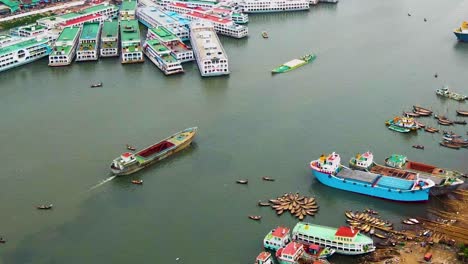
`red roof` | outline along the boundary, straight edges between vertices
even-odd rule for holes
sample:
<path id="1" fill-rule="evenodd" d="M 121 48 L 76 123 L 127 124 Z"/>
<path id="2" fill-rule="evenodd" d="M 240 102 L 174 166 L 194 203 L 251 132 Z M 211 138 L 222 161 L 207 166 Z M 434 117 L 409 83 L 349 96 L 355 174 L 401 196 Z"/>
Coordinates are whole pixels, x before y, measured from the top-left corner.
<path id="1" fill-rule="evenodd" d="M 303 249 L 303 245 L 299 243 L 295 242 L 291 242 L 283 249 L 282 254 L 293 256 L 298 250 Z"/>
<path id="2" fill-rule="evenodd" d="M 98 18 L 102 16 L 99 14 L 91 14 L 89 15 L 88 15 L 81 17 L 69 20 L 65 23 L 64 22 L 64 26 L 69 26 L 85 22 L 93 20 L 96 18 Z"/>
<path id="3" fill-rule="evenodd" d="M 186 11 L 192 10 L 196 10 L 205 11 L 206 9 L 196 6 L 198 7 L 189 7 L 188 4 L 184 3 L 179 3 L 175 2 L 177 3 L 172 3 L 169 5 L 180 7 L 190 9 Z"/>
<path id="4" fill-rule="evenodd" d="M 284 227 L 280 226 L 273 230 L 272 235 L 276 237 L 282 238 L 289 234 L 289 230 L 291 229 Z"/>
<path id="5" fill-rule="evenodd" d="M 121 156 L 126 158 L 132 156 L 132 153 L 128 152 L 124 153 L 121 155 Z"/>
<path id="6" fill-rule="evenodd" d="M 208 20 L 215 23 L 226 24 L 228 24 L 232 22 L 232 20 L 228 19 L 224 19 L 216 16 L 204 14 L 200 12 L 194 11 L 186 14 L 194 17 L 203 19 Z"/>
<path id="7" fill-rule="evenodd" d="M 358 230 L 354 230 L 347 226 L 343 226 L 339 228 L 338 229 L 335 234 L 335 236 L 348 237 L 354 237 L 358 234 Z"/>
<path id="8" fill-rule="evenodd" d="M 316 251 L 320 250 L 320 249 L 319 245 L 313 244 L 312 243 L 309 247 L 309 249 L 315 250 Z"/>
<path id="9" fill-rule="evenodd" d="M 270 259 L 271 254 L 267 252 L 262 252 L 257 256 L 256 260 L 259 261 L 266 261 L 269 257 Z"/>

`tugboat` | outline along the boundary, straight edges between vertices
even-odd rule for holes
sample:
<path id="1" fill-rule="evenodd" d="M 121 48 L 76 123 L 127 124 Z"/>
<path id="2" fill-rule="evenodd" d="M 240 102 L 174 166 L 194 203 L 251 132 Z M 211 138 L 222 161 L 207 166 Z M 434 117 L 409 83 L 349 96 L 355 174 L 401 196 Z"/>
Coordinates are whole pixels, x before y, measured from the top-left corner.
<path id="1" fill-rule="evenodd" d="M 37 209 L 42 210 L 48 210 L 53 208 L 53 204 L 48 204 L 50 205 L 42 205 L 36 206 Z"/>
<path id="2" fill-rule="evenodd" d="M 464 42 L 468 42 L 468 21 L 464 21 L 459 28 L 458 28 L 453 31 L 459 41 Z"/>
<path id="3" fill-rule="evenodd" d="M 467 99 L 468 97 L 468 96 L 460 94 L 450 91 L 448 87 L 446 86 L 443 87 L 443 88 L 435 90 L 437 95 L 452 99 L 459 101 L 463 101 Z"/>
<path id="4" fill-rule="evenodd" d="M 113 174 L 118 176 L 131 174 L 151 165 L 172 155 L 188 147 L 196 136 L 198 128 L 196 127 L 192 127 L 176 133 L 169 137 L 134 154 L 129 152 L 124 153 L 119 157 L 113 160 L 110 166 L 110 169 Z"/>
<path id="5" fill-rule="evenodd" d="M 386 121 L 385 124 L 392 130 L 400 132 L 404 132 L 415 131 L 420 128 L 413 118 L 403 117 L 402 117 L 397 116 L 392 119 Z M 402 129 L 397 129 L 400 128 Z"/>

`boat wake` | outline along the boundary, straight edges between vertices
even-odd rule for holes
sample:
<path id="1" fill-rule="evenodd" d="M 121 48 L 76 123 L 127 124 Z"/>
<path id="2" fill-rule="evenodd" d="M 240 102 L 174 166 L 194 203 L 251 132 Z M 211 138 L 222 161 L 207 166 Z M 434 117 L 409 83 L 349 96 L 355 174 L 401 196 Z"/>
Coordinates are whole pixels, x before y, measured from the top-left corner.
<path id="1" fill-rule="evenodd" d="M 114 179 L 117 176 L 112 176 L 108 178 L 93 186 L 88 190 L 90 191 L 101 186 L 110 181 Z"/>

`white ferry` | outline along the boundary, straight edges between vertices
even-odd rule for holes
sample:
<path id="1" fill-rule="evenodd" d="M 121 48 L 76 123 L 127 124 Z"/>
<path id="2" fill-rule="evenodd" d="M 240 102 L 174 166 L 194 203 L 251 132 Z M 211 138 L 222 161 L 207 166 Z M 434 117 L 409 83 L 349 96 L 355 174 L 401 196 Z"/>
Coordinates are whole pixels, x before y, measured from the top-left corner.
<path id="1" fill-rule="evenodd" d="M 56 33 L 54 32 L 57 30 L 52 30 L 45 27 L 45 26 L 35 23 L 36 24 L 31 24 L 17 27 L 10 30 L 10 34 L 11 36 L 20 37 L 26 37 L 47 38 L 49 41 L 49 45 L 52 45 L 55 41 L 58 36 L 60 32 Z"/>
<path id="2" fill-rule="evenodd" d="M 228 58 L 219 40 L 212 23 L 205 21 L 193 21 L 191 24 L 191 41 L 201 76 L 207 77 L 209 76 L 228 75 L 229 73 Z"/>
<path id="3" fill-rule="evenodd" d="M 242 38 L 248 36 L 248 27 L 234 23 L 232 19 L 222 17 L 213 13 L 209 14 L 203 11 L 195 9 L 190 8 L 187 4 L 175 3 L 171 3 L 166 6 L 165 9 L 182 14 L 188 19 L 193 21 L 195 20 L 206 21 L 212 23 L 216 32 L 220 33 L 220 34 L 236 38 Z"/>
<path id="4" fill-rule="evenodd" d="M 224 17 L 232 19 L 235 23 L 239 24 L 243 24 L 248 23 L 249 19 L 248 18 L 248 14 L 244 13 L 239 9 L 238 10 L 237 6 L 223 5 L 220 4 L 207 11 L 208 14 L 212 13 Z"/>
<path id="5" fill-rule="evenodd" d="M 184 24 L 160 9 L 155 7 L 139 7 L 137 10 L 137 17 L 140 22 L 147 27 L 151 28 L 159 26 L 163 26 L 178 37 L 183 41 L 188 40 L 189 38 L 189 29 Z"/>
<path id="6" fill-rule="evenodd" d="M 119 54 L 119 23 L 116 21 L 105 21 L 102 27 L 102 31 L 100 43 L 100 56 L 103 57 L 111 57 L 118 56 Z"/>
<path id="7" fill-rule="evenodd" d="M 295 11 L 306 10 L 310 8 L 310 0 L 242 0 L 238 2 L 238 3 L 244 13 L 250 13 L 275 12 Z"/>
<path id="8" fill-rule="evenodd" d="M 0 72 L 5 71 L 12 68 L 35 61 L 44 57 L 50 54 L 51 50 L 50 46 L 48 44 L 48 38 L 43 38 L 35 37 L 23 38 L 13 37 L 4 35 L 0 35 Z"/>
<path id="9" fill-rule="evenodd" d="M 170 50 L 166 47 L 157 39 L 147 39 L 144 44 L 143 49 L 145 54 L 165 75 L 169 75 L 184 72 L 180 62 L 172 55 Z"/>
<path id="10" fill-rule="evenodd" d="M 137 20 L 121 20 L 120 23 L 121 50 L 121 63 L 125 64 L 130 63 L 135 63 L 144 62 L 143 51 L 141 45 L 139 25 Z"/>
<path id="11" fill-rule="evenodd" d="M 148 29 L 147 36 L 148 39 L 157 39 L 165 46 L 171 50 L 173 55 L 182 63 L 194 60 L 194 55 L 192 49 L 183 43 L 180 38 L 176 36 L 163 26 Z"/>
<path id="12" fill-rule="evenodd" d="M 132 20 L 136 19 L 136 17 L 137 5 L 138 5 L 136 0 L 123 0 L 119 11 L 119 19 L 122 20 Z"/>
<path id="13" fill-rule="evenodd" d="M 49 56 L 49 66 L 65 66 L 71 64 L 75 56 L 81 29 L 80 27 L 69 27 L 64 29 L 57 39 L 54 45 L 53 51 Z"/>
<path id="14" fill-rule="evenodd" d="M 101 23 L 97 22 L 92 22 L 90 23 L 85 23 L 82 28 L 81 35 L 79 41 L 79 46 L 76 57 L 76 61 L 85 61 L 98 60 L 99 54 L 99 43 L 101 27 Z"/>
<path id="15" fill-rule="evenodd" d="M 301 222 L 297 223 L 292 232 L 292 239 L 305 244 L 317 244 L 323 247 L 329 247 L 335 250 L 337 254 L 352 255 L 356 255 L 368 253 L 376 250 L 372 239 L 360 233 L 359 230 L 347 226 L 343 226 L 337 229 L 338 228 L 329 227 Z"/>

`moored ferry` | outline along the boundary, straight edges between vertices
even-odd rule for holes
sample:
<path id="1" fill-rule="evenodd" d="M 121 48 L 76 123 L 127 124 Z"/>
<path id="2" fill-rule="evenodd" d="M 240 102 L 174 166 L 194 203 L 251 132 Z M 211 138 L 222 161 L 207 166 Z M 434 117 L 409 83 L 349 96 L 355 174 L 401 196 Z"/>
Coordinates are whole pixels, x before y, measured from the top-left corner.
<path id="1" fill-rule="evenodd" d="M 191 41 L 201 76 L 207 77 L 211 76 L 228 75 L 229 71 L 228 58 L 221 43 L 220 42 L 212 24 L 205 21 L 193 21 L 191 25 Z"/>
<path id="2" fill-rule="evenodd" d="M 411 179 L 388 176 L 371 172 L 357 170 L 353 170 L 340 164 L 341 159 L 338 154 L 333 153 L 327 156 L 323 155 L 318 159 L 310 162 L 310 166 L 312 173 L 318 181 L 328 186 L 335 188 L 389 200 L 411 202 L 427 201 L 429 198 L 429 191 L 435 184 L 431 179 L 421 179 L 417 176 Z"/>
<path id="3" fill-rule="evenodd" d="M 137 63 L 144 62 L 142 46 L 141 45 L 139 25 L 137 20 L 122 20 L 120 23 L 121 50 L 121 63 L 125 64 L 130 63 Z"/>
<path id="4" fill-rule="evenodd" d="M 256 258 L 255 263 L 253 264 L 273 264 L 273 259 L 272 261 L 271 253 L 267 252 L 261 252 Z"/>
<path id="5" fill-rule="evenodd" d="M 403 179 L 412 180 L 419 178 L 422 179 L 426 179 L 434 182 L 434 186 L 430 190 L 430 195 L 437 196 L 446 194 L 458 188 L 464 181 L 460 180 L 455 176 L 461 176 L 461 172 L 456 175 L 456 172 L 447 171 L 430 165 L 420 163 L 412 162 L 407 166 L 412 169 L 403 168 L 404 164 L 406 164 L 406 157 L 402 155 L 393 155 L 385 160 L 387 167 L 375 163 L 373 155 L 370 151 L 368 151 L 362 154 L 358 154 L 353 158 L 349 162 L 350 167 L 360 170 L 368 171 L 374 173 Z"/>
<path id="6" fill-rule="evenodd" d="M 272 73 L 282 73 L 290 71 L 312 62 L 316 59 L 316 55 L 314 54 L 310 54 L 303 56 L 299 59 L 295 59 L 283 64 L 276 68 L 272 70 Z M 268 38 L 267 32 L 263 32 L 266 34 L 262 34 L 264 38 Z"/>
<path id="7" fill-rule="evenodd" d="M 265 237 L 263 241 L 264 248 L 267 249 L 276 251 L 277 250 L 281 248 L 286 246 L 291 240 L 290 233 L 290 228 L 280 226 L 270 231 Z"/>
<path id="8" fill-rule="evenodd" d="M 453 31 L 459 41 L 464 42 L 468 42 L 468 21 L 464 21 L 459 28 L 458 28 Z"/>
<path id="9" fill-rule="evenodd" d="M 48 44 L 48 39 L 46 38 L 35 37 L 21 38 L 8 36 L 4 35 L 0 35 L 0 72 L 32 62 L 45 57 L 50 54 L 52 49 Z"/>
<path id="10" fill-rule="evenodd" d="M 101 22 L 88 22 L 83 25 L 79 41 L 79 45 L 76 56 L 76 61 L 87 61 L 98 60 L 99 54 L 99 43 L 101 27 Z"/>
<path id="11" fill-rule="evenodd" d="M 119 23 L 116 21 L 106 21 L 104 22 L 103 22 L 101 38 L 100 43 L 100 56 L 103 57 L 111 57 L 118 56 L 119 54 Z"/>
<path id="12" fill-rule="evenodd" d="M 301 222 L 298 222 L 292 232 L 292 238 L 296 241 L 307 244 L 315 244 L 333 249 L 339 254 L 350 255 L 358 255 L 368 253 L 375 251 L 375 247 L 372 239 L 360 233 L 359 230 L 356 230 L 351 227 L 343 226 L 339 228 L 324 226 Z"/>
<path id="13" fill-rule="evenodd" d="M 182 40 L 182 41 L 189 40 L 189 31 L 188 26 L 189 20 L 182 18 L 176 17 L 171 13 L 175 12 L 164 12 L 159 8 L 151 6 L 152 7 L 139 7 L 137 10 L 137 16 L 139 21 L 144 25 L 149 28 L 151 28 L 159 26 L 163 26 Z"/>
<path id="14" fill-rule="evenodd" d="M 157 39 L 147 39 L 144 44 L 143 49 L 145 54 L 165 75 L 169 75 L 184 72 L 180 62 L 172 55 L 170 50 L 166 47 Z"/>
<path id="15" fill-rule="evenodd" d="M 128 175 L 134 173 L 182 150 L 189 146 L 195 137 L 198 129 L 197 127 L 192 127 L 176 133 L 169 137 L 134 154 L 128 152 L 124 153 L 119 157 L 113 160 L 110 167 L 112 173 L 119 176 L 122 175 Z"/>
<path id="16" fill-rule="evenodd" d="M 137 7 L 138 5 L 137 0 L 123 0 L 119 10 L 119 19 L 122 20 L 132 20 L 136 19 L 136 15 Z"/>
<path id="17" fill-rule="evenodd" d="M 307 10 L 310 8 L 310 0 L 242 0 L 238 3 L 244 13 L 253 13 L 274 12 L 296 11 Z"/>
<path id="18" fill-rule="evenodd" d="M 79 36 L 81 31 L 81 27 L 68 27 L 63 29 L 63 30 L 57 39 L 54 45 L 53 51 L 49 56 L 49 66 L 65 66 L 71 64 L 76 54 L 76 50 L 78 45 Z"/>
<path id="19" fill-rule="evenodd" d="M 182 42 L 182 40 L 175 35 L 166 28 L 162 26 L 151 28 L 148 29 L 147 36 L 148 39 L 157 39 L 165 46 L 170 49 L 173 55 L 182 63 L 194 60 L 194 55 L 192 49 L 188 46 Z"/>

